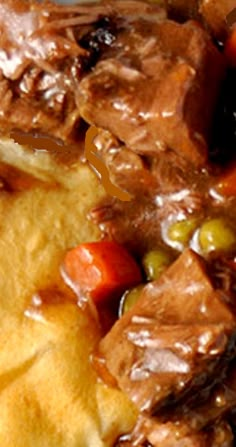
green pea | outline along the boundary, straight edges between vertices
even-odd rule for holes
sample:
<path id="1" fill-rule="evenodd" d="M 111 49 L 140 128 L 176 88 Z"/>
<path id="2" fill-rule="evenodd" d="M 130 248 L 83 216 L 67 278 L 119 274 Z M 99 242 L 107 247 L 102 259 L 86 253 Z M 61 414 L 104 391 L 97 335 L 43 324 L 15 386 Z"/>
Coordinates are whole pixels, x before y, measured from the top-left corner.
<path id="1" fill-rule="evenodd" d="M 126 291 L 123 295 L 120 302 L 119 311 L 119 317 L 120 317 L 125 313 L 131 309 L 138 300 L 142 291 L 145 285 L 141 284 L 140 285 Z"/>
<path id="2" fill-rule="evenodd" d="M 185 246 L 188 244 L 191 237 L 193 233 L 196 228 L 198 223 L 196 219 L 187 219 L 189 220 L 184 220 L 175 222 L 171 225 L 170 226 L 168 232 L 168 237 L 171 241 L 180 243 Z"/>
<path id="3" fill-rule="evenodd" d="M 172 261 L 172 259 L 169 254 L 165 250 L 161 249 L 157 249 L 159 250 L 153 250 L 149 252 L 144 256 L 143 261 L 143 267 L 146 274 L 147 280 L 155 280 L 159 278 L 164 269 L 168 266 L 169 266 Z"/>
<path id="4" fill-rule="evenodd" d="M 200 246 L 204 253 L 208 253 L 212 251 L 230 251 L 236 244 L 236 235 L 232 228 L 231 228 L 226 220 L 222 218 L 215 218 L 204 222 L 200 229 L 199 236 L 199 240 Z"/>

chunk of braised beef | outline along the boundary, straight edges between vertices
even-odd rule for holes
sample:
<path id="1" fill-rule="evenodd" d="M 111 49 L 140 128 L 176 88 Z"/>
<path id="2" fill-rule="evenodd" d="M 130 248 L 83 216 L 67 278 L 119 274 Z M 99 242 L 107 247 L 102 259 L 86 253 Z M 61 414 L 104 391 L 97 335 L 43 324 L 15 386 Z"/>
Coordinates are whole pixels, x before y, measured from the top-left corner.
<path id="1" fill-rule="evenodd" d="M 21 130 L 25 132 L 36 131 L 66 140 L 71 138 L 80 121 L 79 113 L 77 107 L 77 92 L 79 81 L 82 75 L 82 61 L 88 57 L 87 51 L 81 47 L 75 37 L 78 29 L 83 30 L 97 21 L 102 7 L 88 8 L 77 6 L 72 8 L 49 3 L 5 0 L 0 3 L 0 25 L 1 31 L 0 46 L 1 50 L 0 71 L 0 92 L 1 96 L 0 113 L 0 120 L 1 132 L 6 134 L 12 130 Z"/>
<path id="2" fill-rule="evenodd" d="M 145 1 L 123 0 L 112 2 L 106 1 L 99 4 L 91 4 L 61 5 L 51 2 L 39 2 L 35 0 L 2 0 L 0 6 L 0 26 L 1 30 L 0 43 L 1 54 L 0 63 L 0 92 L 1 96 L 0 113 L 0 122 L 1 132 L 5 134 L 12 131 L 34 132 L 58 138 L 65 142 L 77 141 L 81 122 L 78 107 L 78 93 L 80 80 L 94 65 L 116 38 L 117 27 L 123 16 L 139 18 L 145 16 L 149 18 L 165 17 L 165 11 L 158 6 Z"/>
<path id="3" fill-rule="evenodd" d="M 115 378 L 121 389 L 125 391 L 140 409 L 150 414 L 154 413 L 160 408 L 200 389 L 217 375 L 219 381 L 222 377 L 228 360 L 234 353 L 235 334 L 236 328 L 235 317 L 224 301 L 223 294 L 213 288 L 212 284 L 206 273 L 203 263 L 195 253 L 188 249 L 165 272 L 159 280 L 146 286 L 137 304 L 115 324 L 111 330 L 101 342 L 99 348 L 99 355 L 105 360 L 108 370 Z"/>
<path id="4" fill-rule="evenodd" d="M 207 157 L 207 146 L 210 130 L 213 110 L 223 72 L 223 59 L 212 43 L 207 33 L 192 21 L 183 25 L 165 20 L 155 22 L 140 20 L 129 23 L 129 27 L 120 32 L 110 54 L 106 53 L 106 59 L 99 62 L 93 72 L 81 82 L 79 98 L 80 110 L 82 117 L 91 124 L 107 129 L 134 151 L 143 154 L 150 154 L 161 153 L 170 148 L 197 166 L 203 164 Z"/>

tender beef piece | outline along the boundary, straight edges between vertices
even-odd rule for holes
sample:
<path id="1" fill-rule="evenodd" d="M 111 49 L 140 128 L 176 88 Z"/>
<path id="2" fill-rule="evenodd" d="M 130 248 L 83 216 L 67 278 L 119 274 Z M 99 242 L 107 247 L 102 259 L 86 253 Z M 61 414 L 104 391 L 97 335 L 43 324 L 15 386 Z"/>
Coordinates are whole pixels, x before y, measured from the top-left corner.
<path id="1" fill-rule="evenodd" d="M 2 133 L 19 130 L 53 136 L 64 141 L 73 141 L 78 139 L 78 130 L 81 122 L 78 107 L 78 93 L 80 80 L 91 68 L 116 38 L 118 22 L 122 20 L 122 15 L 140 17 L 145 16 L 155 18 L 165 16 L 165 11 L 158 6 L 140 1 L 106 1 L 101 4 L 80 5 L 58 5 L 54 3 L 22 0 L 2 0 L 0 6 L 0 93 L 1 97 L 0 112 L 0 128 Z"/>
<path id="2" fill-rule="evenodd" d="M 206 32 L 193 22 L 189 22 L 183 25 L 169 21 L 161 21 L 154 23 L 150 21 L 140 20 L 129 23 L 129 27 L 120 32 L 109 58 L 109 51 L 106 55 L 106 60 L 99 62 L 93 72 L 81 82 L 79 95 L 80 111 L 83 118 L 90 123 L 108 130 L 125 143 L 128 147 L 141 154 L 151 154 L 160 153 L 169 148 L 173 149 L 185 158 L 190 160 L 196 165 L 201 165 L 207 158 L 207 142 L 209 137 L 212 114 L 223 70 L 222 57 L 211 41 Z"/>
<path id="3" fill-rule="evenodd" d="M 187 249 L 162 276 L 159 281 L 150 284 L 146 286 L 137 304 L 115 324 L 111 330 L 101 342 L 99 348 L 99 356 L 104 359 L 107 368 L 117 381 L 119 387 L 127 393 L 140 409 L 150 413 L 155 412 L 164 405 L 176 401 L 186 393 L 190 394 L 200 388 L 217 374 L 219 381 L 225 366 L 227 357 L 232 356 L 235 333 L 235 318 L 227 306 L 222 300 L 221 294 L 214 289 L 206 273 L 201 260 L 195 253 Z"/>
<path id="4" fill-rule="evenodd" d="M 77 104 L 77 90 L 83 71 L 83 64 L 89 57 L 89 53 L 79 45 L 77 38 L 79 31 L 83 33 L 98 20 L 101 8 L 85 8 L 81 6 L 67 7 L 58 6 L 52 3 L 40 3 L 32 1 L 25 1 L 3 0 L 0 5 L 0 93 L 1 97 L 0 112 L 0 122 L 1 134 L 17 129 L 24 131 L 34 131 L 54 136 L 66 140 L 71 138 L 79 123 L 79 114 Z"/>

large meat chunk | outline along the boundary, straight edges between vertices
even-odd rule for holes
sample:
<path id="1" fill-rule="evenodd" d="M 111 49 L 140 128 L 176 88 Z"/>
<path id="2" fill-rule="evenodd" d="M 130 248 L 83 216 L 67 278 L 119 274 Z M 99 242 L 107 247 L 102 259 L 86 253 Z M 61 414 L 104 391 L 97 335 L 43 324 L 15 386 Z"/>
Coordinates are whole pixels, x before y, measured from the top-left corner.
<path id="1" fill-rule="evenodd" d="M 97 20 L 100 12 L 79 7 L 75 7 L 73 12 L 70 8 L 44 2 L 4 0 L 0 3 L 0 93 L 1 97 L 0 112 L 0 128 L 2 133 L 17 129 L 24 131 L 34 131 L 55 136 L 64 140 L 71 137 L 79 122 L 79 115 L 76 104 L 76 92 L 82 73 L 83 63 L 90 55 L 79 44 L 75 37 L 79 27 L 83 30 L 84 20 L 86 27 Z"/>
<path id="2" fill-rule="evenodd" d="M 0 130 L 5 133 L 15 129 L 54 136 L 64 141 L 79 141 L 78 130 L 80 123 L 80 117 L 78 109 L 78 97 L 79 83 L 81 79 L 97 61 L 101 55 L 112 43 L 116 39 L 117 16 L 149 16 L 154 20 L 165 17 L 165 11 L 158 6 L 145 1 L 128 0 L 120 0 L 116 2 L 105 2 L 98 4 L 58 5 L 54 2 L 39 2 L 35 0 L 1 0 L 0 5 L 0 91 L 1 98 L 0 111 Z"/>
<path id="3" fill-rule="evenodd" d="M 127 393 L 140 409 L 151 413 L 155 412 L 164 405 L 176 401 L 181 397 L 203 387 L 214 374 L 216 370 L 219 381 L 225 365 L 225 357 L 232 355 L 232 350 L 236 328 L 234 316 L 222 299 L 220 292 L 214 289 L 205 271 L 204 266 L 198 255 L 187 249 L 162 276 L 159 281 L 150 284 L 146 286 L 138 302 L 131 311 L 122 317 L 114 326 L 100 344 L 99 355 L 105 360 L 108 371 L 115 377 L 121 389 Z"/>
<path id="4" fill-rule="evenodd" d="M 167 20 L 156 22 L 141 20 L 131 23 L 120 32 L 110 54 L 106 53 L 106 59 L 98 63 L 94 71 L 80 83 L 79 102 L 80 112 L 83 118 L 90 123 L 109 130 L 130 148 L 142 154 L 153 153 L 158 153 L 170 148 L 174 150 L 197 165 L 201 165 L 205 161 L 207 154 L 207 146 L 213 109 L 215 102 L 222 74 L 222 58 L 218 51 L 213 45 L 206 32 L 193 22 L 189 22 L 183 25 Z"/>

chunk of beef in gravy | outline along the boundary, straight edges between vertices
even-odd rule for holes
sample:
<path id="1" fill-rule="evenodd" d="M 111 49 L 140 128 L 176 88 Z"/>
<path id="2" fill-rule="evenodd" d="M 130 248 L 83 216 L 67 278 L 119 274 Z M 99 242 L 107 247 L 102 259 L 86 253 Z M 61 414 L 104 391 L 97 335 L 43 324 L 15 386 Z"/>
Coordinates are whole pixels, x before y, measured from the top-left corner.
<path id="1" fill-rule="evenodd" d="M 224 368 L 226 356 L 232 355 L 232 347 L 236 330 L 235 319 L 228 307 L 222 300 L 220 292 L 214 289 L 205 271 L 204 266 L 199 256 L 187 248 L 162 276 L 159 280 L 146 286 L 137 304 L 115 324 L 111 330 L 101 342 L 99 348 L 99 357 L 105 361 L 107 369 L 115 378 L 120 388 L 126 392 L 139 408 L 149 413 L 153 413 L 171 401 L 176 401 L 185 394 L 195 392 L 214 376 L 217 369 L 218 381 Z"/>
<path id="2" fill-rule="evenodd" d="M 31 0 L 0 0 L 0 90 L 1 99 L 0 108 L 0 126 L 3 133 L 15 130 L 26 132 L 34 132 L 58 138 L 65 142 L 77 142 L 80 137 L 81 122 L 78 107 L 78 93 L 80 80 L 87 73 L 116 38 L 116 31 L 117 23 L 122 15 L 140 17 L 149 16 L 154 20 L 165 17 L 166 12 L 157 5 L 144 1 L 129 0 L 95 3 L 91 4 L 59 5 L 54 2 Z"/>
<path id="3" fill-rule="evenodd" d="M 112 50 L 110 58 L 107 52 L 106 59 L 97 64 L 93 72 L 80 83 L 79 102 L 81 115 L 87 122 L 108 130 L 125 143 L 128 147 L 141 154 L 158 153 L 169 148 L 173 149 L 196 165 L 203 164 L 207 156 L 207 145 L 213 111 L 223 70 L 222 57 L 211 41 L 207 33 L 192 21 L 183 25 L 167 20 L 154 23 L 150 21 L 140 20 L 131 23 L 121 31 Z"/>

